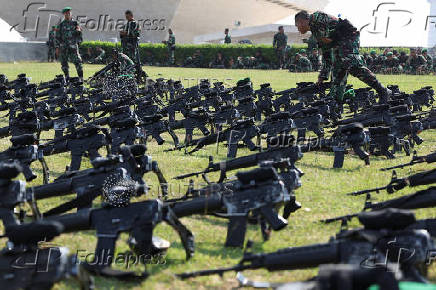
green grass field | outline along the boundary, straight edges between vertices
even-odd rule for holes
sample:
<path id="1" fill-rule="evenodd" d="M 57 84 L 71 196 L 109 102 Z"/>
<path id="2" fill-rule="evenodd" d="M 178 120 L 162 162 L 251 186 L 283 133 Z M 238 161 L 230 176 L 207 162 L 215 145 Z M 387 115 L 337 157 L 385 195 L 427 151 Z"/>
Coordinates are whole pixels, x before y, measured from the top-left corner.
<path id="1" fill-rule="evenodd" d="M 387 160 L 383 157 L 371 157 L 371 166 L 367 166 L 355 156 L 346 156 L 343 169 L 331 169 L 333 161 L 333 153 L 306 153 L 296 165 L 306 173 L 302 179 L 303 186 L 296 191 L 297 200 L 302 204 L 302 208 L 290 216 L 288 227 L 279 232 L 273 232 L 270 241 L 263 243 L 258 227 L 250 226 L 245 237 L 254 241 L 254 252 L 270 252 L 284 247 L 297 246 L 325 242 L 340 229 L 340 224 L 321 225 L 317 220 L 360 211 L 363 207 L 364 197 L 355 197 L 345 196 L 347 192 L 386 185 L 390 179 L 390 172 L 379 172 L 380 168 L 410 161 L 411 157 L 407 157 L 404 153 L 398 153 L 395 160 Z M 176 233 L 168 226 L 164 224 L 158 226 L 155 233 L 173 243 L 166 256 L 168 262 L 164 265 L 153 265 L 146 267 L 152 275 L 145 281 L 139 284 L 121 282 L 111 279 L 96 278 L 96 289 L 139 289 L 143 288 L 164 289 L 203 289 L 207 288 L 226 289 L 237 286 L 234 273 L 225 274 L 223 278 L 213 276 L 181 281 L 175 277 L 174 273 L 229 266 L 238 262 L 242 255 L 242 249 L 224 249 L 226 221 L 212 217 L 195 216 L 181 220 L 196 236 L 196 252 L 194 258 L 187 262 L 183 261 L 184 251 Z M 223 81 L 229 85 L 233 85 L 241 78 L 250 77 L 256 90 L 263 83 L 269 82 L 275 91 L 294 87 L 297 82 L 316 80 L 316 73 L 290 73 L 285 71 L 235 70 L 193 69 L 177 68 L 144 67 L 145 71 L 153 78 L 163 77 L 181 80 L 186 87 L 194 84 L 201 78 Z M 148 146 L 148 152 L 159 165 L 175 193 L 180 194 L 186 190 L 186 183 L 178 183 L 170 178 L 177 175 L 199 170 L 207 166 L 209 155 L 214 155 L 217 161 L 225 158 L 226 150 L 225 146 L 220 146 L 217 153 L 214 145 L 188 156 L 178 151 L 166 153 L 162 150 L 172 147 L 172 141 L 159 146 L 152 140 Z M 49 80 L 61 72 L 59 64 L 29 63 L 8 64 L 2 63 L 0 67 L 0 73 L 4 73 L 11 79 L 21 72 L 26 72 L 33 82 Z M 269 272 L 263 270 L 249 271 L 245 273 L 250 279 L 279 282 L 303 280 L 312 277 L 318 270 L 314 270 Z M 398 84 L 401 90 L 409 92 L 428 85 L 435 85 L 435 76 L 391 76 L 379 75 L 380 81 L 385 84 Z M 93 252 L 96 241 L 94 231 L 72 234 L 66 234 L 54 240 L 56 244 L 68 246 L 72 252 L 79 250 Z M 62 174 L 69 161 L 69 154 L 46 157 L 53 178 Z M 426 141 L 416 149 L 421 155 L 429 153 L 436 148 L 436 135 L 434 130 L 427 130 L 420 135 Z M 151 174 L 144 177 L 151 187 L 149 195 L 137 199 L 146 199 L 157 195 L 157 178 Z M 427 165 L 421 164 L 411 168 L 398 170 L 399 176 L 405 176 L 431 168 Z M 380 201 L 414 192 L 418 189 L 407 189 L 392 195 L 383 192 L 373 198 Z M 41 201 L 39 205 L 44 211 L 70 198 L 66 197 Z M 432 209 L 416 211 L 419 218 L 436 217 L 436 211 Z M 101 66 L 84 65 L 85 79 L 98 70 Z M 129 250 L 126 243 L 127 235 L 122 235 L 117 245 L 120 252 Z M 77 288 L 76 282 L 62 282 L 57 288 Z M 350 76 L 349 82 L 357 88 L 365 85 L 358 80 Z M 0 140 L 0 149 L 4 151 L 10 144 L 7 138 Z M 436 266 L 432 265 L 429 274 L 431 280 L 436 282 Z M 52 138 L 55 132 L 45 132 L 42 138 Z M 247 149 L 241 149 L 237 156 L 250 154 Z M 86 157 L 81 168 L 91 167 Z M 42 184 L 40 177 L 29 185 Z M 7 126 L 6 119 L 0 119 L 0 126 Z M 182 131 L 177 131 L 182 141 L 184 137 Z M 171 140 L 170 135 L 164 135 L 164 139 Z M 36 163 L 37 173 L 42 173 Z M 212 181 L 218 175 L 210 175 Z M 359 225 L 355 220 L 351 225 Z M 140 266 L 132 269 L 141 270 Z"/>

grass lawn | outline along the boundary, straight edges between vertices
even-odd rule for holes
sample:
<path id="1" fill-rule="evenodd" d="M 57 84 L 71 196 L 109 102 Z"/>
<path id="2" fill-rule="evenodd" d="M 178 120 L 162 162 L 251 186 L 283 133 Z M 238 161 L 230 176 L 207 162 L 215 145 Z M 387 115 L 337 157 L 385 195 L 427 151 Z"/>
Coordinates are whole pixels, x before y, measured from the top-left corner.
<path id="1" fill-rule="evenodd" d="M 333 153 L 305 153 L 303 159 L 296 164 L 306 173 L 302 179 L 303 186 L 296 191 L 297 200 L 302 204 L 302 209 L 291 215 L 288 227 L 279 232 L 273 232 L 270 241 L 263 243 L 258 227 L 250 226 L 245 237 L 254 241 L 254 252 L 270 252 L 284 247 L 305 245 L 326 242 L 339 230 L 340 224 L 321 225 L 317 220 L 360 211 L 363 207 L 364 197 L 355 197 L 345 196 L 347 192 L 386 185 L 390 179 L 390 172 L 379 172 L 380 168 L 410 161 L 411 157 L 405 156 L 404 152 L 398 153 L 395 160 L 387 160 L 383 157 L 371 157 L 371 166 L 367 166 L 355 156 L 346 156 L 343 169 L 332 169 Z M 154 233 L 170 241 L 172 245 L 167 254 L 167 264 L 147 266 L 152 276 L 140 284 L 120 282 L 112 279 L 96 278 L 97 289 L 139 288 L 169 289 L 210 288 L 228 289 L 237 285 L 234 273 L 225 274 L 223 278 L 213 276 L 181 281 L 175 277 L 174 273 L 229 266 L 238 262 L 242 255 L 242 249 L 224 249 L 227 221 L 211 217 L 195 216 L 181 220 L 196 236 L 196 254 L 189 262 L 184 262 L 184 251 L 176 233 L 167 224 L 159 225 Z M 223 81 L 229 85 L 233 85 L 240 79 L 250 76 L 256 90 L 263 83 L 268 82 L 277 91 L 294 87 L 298 81 L 316 81 L 316 73 L 290 73 L 286 71 L 193 69 L 179 68 L 144 67 L 145 71 L 154 79 L 159 77 L 170 78 L 182 81 L 186 87 L 193 85 L 201 78 Z M 172 191 L 180 194 L 186 190 L 186 184 L 170 179 L 177 175 L 200 170 L 208 165 L 208 155 L 213 155 L 216 161 L 225 159 L 226 149 L 222 144 L 217 150 L 214 145 L 188 156 L 178 151 L 166 153 L 162 150 L 172 147 L 172 141 L 158 147 L 154 140 L 148 143 L 148 152 L 157 162 L 170 183 Z M 36 63 L 25 63 L 9 64 L 1 63 L 0 73 L 6 74 L 10 80 L 20 73 L 25 72 L 36 82 L 50 80 L 57 74 L 61 73 L 60 64 Z M 255 280 L 282 282 L 307 279 L 316 274 L 318 270 L 268 272 L 263 270 L 246 271 L 245 275 Z M 401 90 L 409 92 L 428 85 L 435 85 L 436 76 L 395 76 L 379 75 L 379 80 L 384 84 L 398 84 Z M 68 246 L 72 252 L 79 250 L 90 252 L 94 250 L 96 239 L 93 231 L 71 234 L 66 234 L 54 240 L 56 244 Z M 69 161 L 69 154 L 46 157 L 53 178 L 62 174 Z M 427 130 L 420 135 L 426 141 L 417 148 L 420 155 L 428 154 L 436 149 L 436 130 Z M 145 179 L 151 188 L 148 196 L 137 198 L 140 200 L 156 196 L 158 190 L 157 179 L 154 175 L 145 175 Z M 39 205 L 43 211 L 70 199 L 71 196 L 40 201 Z M 417 191 L 422 188 L 406 189 L 392 195 L 383 192 L 373 198 L 381 201 Z M 432 167 L 420 163 L 412 168 L 398 170 L 398 176 L 406 176 Z M 416 211 L 419 218 L 436 218 L 436 209 Z M 85 79 L 103 66 L 92 65 L 84 65 Z M 129 250 L 126 241 L 127 235 L 123 235 L 116 246 L 119 251 Z M 63 282 L 56 287 L 61 288 L 77 288 L 75 282 Z M 436 266 L 432 265 L 429 272 L 430 279 L 436 282 Z M 357 88 L 365 85 L 351 76 L 349 82 Z M 7 137 L 0 141 L 0 149 L 4 150 L 10 145 Z M 43 138 L 53 138 L 54 131 L 43 133 Z M 82 163 L 82 169 L 91 166 L 86 157 Z M 249 154 L 248 149 L 240 149 L 238 156 Z M 40 177 L 29 185 L 42 184 Z M 0 119 L 0 126 L 7 126 L 6 119 Z M 178 130 L 179 137 L 184 141 L 183 130 Z M 42 173 L 36 162 L 33 167 Z M 171 140 L 170 136 L 164 134 L 164 139 Z M 216 174 L 209 177 L 215 181 Z M 351 225 L 359 225 L 355 220 Z M 132 269 L 141 270 L 140 266 Z"/>

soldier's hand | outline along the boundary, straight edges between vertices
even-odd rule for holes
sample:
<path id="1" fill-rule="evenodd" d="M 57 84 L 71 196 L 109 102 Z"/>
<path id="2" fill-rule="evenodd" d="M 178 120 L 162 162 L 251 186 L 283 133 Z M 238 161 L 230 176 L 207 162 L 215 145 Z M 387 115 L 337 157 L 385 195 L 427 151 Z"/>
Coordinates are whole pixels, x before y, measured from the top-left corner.
<path id="1" fill-rule="evenodd" d="M 57 47 L 55 52 L 57 58 L 59 55 L 59 48 L 58 49 Z"/>
<path id="2" fill-rule="evenodd" d="M 81 27 L 79 26 L 77 26 L 76 29 L 76 31 L 81 31 Z"/>
<path id="3" fill-rule="evenodd" d="M 128 33 L 126 31 L 120 31 L 120 35 L 124 36 Z"/>

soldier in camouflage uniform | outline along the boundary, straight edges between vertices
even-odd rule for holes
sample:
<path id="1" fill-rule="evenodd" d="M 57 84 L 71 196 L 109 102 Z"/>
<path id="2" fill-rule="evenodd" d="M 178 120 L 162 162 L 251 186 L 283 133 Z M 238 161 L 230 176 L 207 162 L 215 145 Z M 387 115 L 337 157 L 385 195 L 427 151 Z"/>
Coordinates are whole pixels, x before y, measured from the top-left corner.
<path id="1" fill-rule="evenodd" d="M 224 35 L 225 33 L 224 43 L 227 44 L 231 44 L 232 40 L 231 41 L 231 36 L 229 34 L 229 29 L 227 28 L 225 28 Z"/>
<path id="2" fill-rule="evenodd" d="M 399 61 L 397 57 L 393 55 L 393 52 L 387 52 L 382 69 L 382 72 L 388 74 L 397 74 L 403 71 Z"/>
<path id="3" fill-rule="evenodd" d="M 128 10 L 125 13 L 125 15 L 127 22 L 120 33 L 122 52 L 138 65 L 139 59 L 139 55 L 138 46 L 140 35 L 140 29 L 139 25 L 134 18 L 132 11 Z"/>
<path id="4" fill-rule="evenodd" d="M 388 100 L 391 91 L 382 85 L 375 76 L 365 65 L 359 54 L 360 39 L 359 32 L 348 21 L 339 19 L 321 12 L 317 12 L 310 14 L 305 11 L 301 11 L 295 15 L 295 23 L 300 33 L 304 34 L 310 30 L 317 41 L 318 45 L 321 49 L 324 62 L 323 67 L 319 75 L 318 83 L 325 81 L 329 70 L 328 64 L 333 64 L 332 79 L 332 84 L 330 92 L 338 101 L 342 101 L 345 91 L 347 81 L 348 73 L 358 78 L 365 83 L 376 90 L 380 97 L 380 101 L 385 102 Z"/>
<path id="5" fill-rule="evenodd" d="M 61 63 L 62 70 L 66 78 L 69 79 L 69 72 L 68 59 L 75 65 L 77 72 L 79 78 L 83 80 L 83 72 L 82 61 L 81 57 L 79 53 L 79 45 L 82 41 L 81 29 L 77 22 L 72 20 L 71 11 L 71 7 L 66 7 L 61 11 L 64 15 L 64 20 L 58 25 L 58 29 L 56 33 L 56 55 L 58 56 Z"/>
<path id="6" fill-rule="evenodd" d="M 167 45 L 168 49 L 168 53 L 169 61 L 168 59 L 169 64 L 174 65 L 175 63 L 175 37 L 171 29 L 168 29 L 168 35 L 169 33 L 168 40 L 166 41 L 162 41 Z"/>
<path id="7" fill-rule="evenodd" d="M 136 69 L 136 65 L 133 60 L 132 60 L 125 54 L 118 51 L 114 49 L 112 53 L 112 58 L 113 56 L 114 61 L 118 61 L 119 65 L 119 74 L 122 75 L 130 75 L 134 76 L 135 74 Z"/>
<path id="8" fill-rule="evenodd" d="M 285 49 L 287 45 L 287 37 L 285 33 L 284 34 L 284 30 L 283 26 L 279 26 L 278 30 L 280 31 L 274 35 L 273 42 L 273 48 L 275 48 L 276 53 L 279 63 L 279 67 L 281 70 L 284 66 L 285 62 Z"/>
<path id="9" fill-rule="evenodd" d="M 196 50 L 193 55 L 191 58 L 191 56 L 186 58 L 184 61 L 184 67 L 197 68 L 203 67 L 204 59 L 204 58 L 200 50 Z"/>
<path id="10" fill-rule="evenodd" d="M 307 57 L 302 54 L 297 54 L 296 57 L 296 68 L 298 72 L 308 72 L 312 71 L 312 66 L 310 61 Z"/>
<path id="11" fill-rule="evenodd" d="M 407 61 L 406 62 L 406 71 L 411 74 L 421 74 L 425 72 L 426 62 L 425 58 L 421 55 L 417 53 L 416 49 L 412 48 L 410 50 L 410 55 Z"/>
<path id="12" fill-rule="evenodd" d="M 310 56 L 309 54 L 309 59 L 311 63 L 312 67 L 312 68 L 314 71 L 318 71 L 321 69 L 322 65 L 322 60 L 321 56 L 320 56 L 317 48 L 314 48 L 311 52 Z"/>
<path id="13" fill-rule="evenodd" d="M 404 68 L 406 67 L 406 63 L 408 59 L 408 57 L 409 57 L 405 51 L 402 51 L 401 50 L 400 55 L 398 58 L 401 66 Z"/>
<path id="14" fill-rule="evenodd" d="M 254 63 L 254 68 L 257 69 L 269 69 L 270 67 L 267 60 L 266 59 L 263 55 L 261 51 L 262 50 L 257 50 L 254 57 L 255 58 Z"/>
<path id="15" fill-rule="evenodd" d="M 427 63 L 426 68 L 428 72 L 431 72 L 433 69 L 433 60 L 432 58 L 428 53 L 427 49 L 423 48 L 425 49 L 422 49 L 422 55 L 426 60 Z"/>
<path id="16" fill-rule="evenodd" d="M 49 37 L 47 42 L 46 43 L 48 47 L 48 62 L 54 62 L 56 58 L 56 34 L 57 26 L 52 26 L 52 30 L 49 33 Z"/>
<path id="17" fill-rule="evenodd" d="M 105 58 L 106 54 L 105 50 L 98 46 L 96 49 L 96 53 L 98 54 L 95 58 L 89 61 L 89 63 L 96 64 L 104 64 L 105 62 Z"/>

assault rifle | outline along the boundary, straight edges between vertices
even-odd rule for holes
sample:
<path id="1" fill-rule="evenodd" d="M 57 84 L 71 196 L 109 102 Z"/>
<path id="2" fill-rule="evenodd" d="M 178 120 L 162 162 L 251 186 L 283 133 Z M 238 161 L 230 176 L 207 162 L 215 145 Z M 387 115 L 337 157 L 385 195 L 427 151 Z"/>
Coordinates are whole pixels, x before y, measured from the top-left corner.
<path id="1" fill-rule="evenodd" d="M 109 267 L 115 259 L 115 248 L 117 239 L 121 233 L 130 233 L 129 245 L 133 252 L 139 256 L 147 255 L 152 256 L 158 255 L 164 251 L 169 247 L 169 242 L 153 236 L 153 231 L 156 226 L 163 221 L 169 224 L 179 235 L 186 252 L 186 258 L 189 259 L 194 254 L 194 238 L 192 234 L 177 218 L 173 212 L 158 199 L 132 203 L 117 207 L 112 205 L 107 205 L 100 208 L 89 208 L 76 213 L 50 217 L 45 220 L 60 222 L 65 227 L 64 232 L 75 232 L 85 230 L 95 229 L 97 234 L 98 239 L 95 252 L 96 254 L 94 260 L 85 264 L 85 268 L 89 271 L 99 275 L 124 279 L 135 278 L 145 279 L 148 275 L 144 274 L 139 276 L 132 272 L 117 271 Z M 117 196 L 126 191 L 132 190 L 121 185 L 112 189 L 110 195 L 115 195 Z M 138 191 L 137 187 L 132 191 Z"/>
<path id="2" fill-rule="evenodd" d="M 381 171 L 385 171 L 394 169 L 398 168 L 402 168 L 415 165 L 415 164 L 424 163 L 431 163 L 436 162 L 436 152 L 423 156 L 418 156 L 416 151 L 414 151 L 413 154 L 412 160 L 408 163 L 406 163 L 390 167 L 380 169 Z"/>
<path id="3" fill-rule="evenodd" d="M 178 274 L 181 279 L 218 274 L 222 275 L 227 272 L 233 271 L 237 272 L 249 269 L 266 269 L 270 271 L 303 269 L 316 267 L 325 264 L 344 264 L 372 266 L 379 265 L 385 269 L 387 263 L 396 265 L 403 273 L 408 280 L 419 282 L 425 281 L 425 271 L 418 270 L 428 262 L 428 255 L 426 251 L 435 246 L 428 232 L 417 230 L 408 230 L 407 227 L 416 222 L 415 216 L 410 213 L 392 213 L 388 211 L 378 215 L 371 215 L 367 213 L 363 213 L 359 216 L 360 222 L 364 225 L 363 229 L 343 231 L 338 234 L 327 243 L 298 247 L 287 248 L 270 253 L 255 254 L 248 251 L 252 243 L 249 243 L 243 257 L 237 265 L 225 268 Z M 409 249 L 409 253 L 400 252 L 405 249 Z"/>
<path id="4" fill-rule="evenodd" d="M 392 172 L 392 177 L 390 183 L 386 186 L 349 193 L 346 195 L 356 196 L 370 193 L 374 192 L 378 193 L 383 190 L 385 190 L 390 194 L 394 192 L 402 189 L 407 186 L 414 187 L 414 186 L 425 185 L 431 184 L 436 182 L 436 169 L 432 170 L 418 173 L 404 178 L 397 178 L 397 175 L 395 171 Z"/>
<path id="5" fill-rule="evenodd" d="M 38 246 L 41 241 L 49 242 L 63 232 L 64 228 L 60 223 L 49 221 L 39 221 L 34 223 L 22 225 L 15 225 L 7 228 L 5 236 L 9 238 L 8 246 L 0 251 L 0 282 L 5 288 L 14 290 L 23 289 L 51 289 L 55 283 L 67 279 L 73 278 L 79 282 L 81 289 L 85 290 L 94 289 L 93 279 L 78 260 L 77 255 L 70 255 L 68 248 L 48 245 Z"/>
<path id="6" fill-rule="evenodd" d="M 225 245 L 229 247 L 243 247 L 249 214 L 253 214 L 260 223 L 261 228 L 264 239 L 269 239 L 269 228 L 276 231 L 284 228 L 287 224 L 286 218 L 300 207 L 295 201 L 295 196 L 291 195 L 292 188 L 288 189 L 285 184 L 281 176 L 290 175 L 285 178 L 288 179 L 287 185 L 298 186 L 300 173 L 296 173 L 290 169 L 290 163 L 287 161 L 279 165 L 275 164 L 267 164 L 259 168 L 249 171 L 236 173 L 237 181 L 227 183 L 209 184 L 207 187 L 194 192 L 194 197 L 190 200 L 183 200 L 174 202 L 168 201 L 171 208 L 178 217 L 188 216 L 194 214 L 218 214 L 218 216 L 229 218 L 227 234 Z M 284 218 L 276 212 L 276 208 L 286 203 Z M 282 168 L 279 175 L 275 168 L 275 165 Z M 220 213 L 224 208 L 225 214 Z"/>
<path id="7" fill-rule="evenodd" d="M 22 168 L 22 171 L 28 183 L 38 177 L 36 176 L 30 167 L 30 164 L 37 160 L 41 163 L 43 170 L 43 179 L 46 184 L 48 182 L 49 174 L 49 170 L 47 165 L 43 156 L 43 151 L 39 149 L 37 144 L 38 140 L 34 134 L 27 134 L 19 136 L 15 136 L 10 139 L 12 144 L 12 146 L 8 149 L 6 151 L 0 152 L 0 162 L 10 162 L 15 161 L 19 163 Z"/>
<path id="8" fill-rule="evenodd" d="M 389 208 L 406 209 L 411 209 L 430 208 L 436 206 L 436 187 L 431 187 L 425 190 L 422 190 L 410 195 L 406 195 L 395 199 L 388 200 L 384 202 L 374 203 L 369 202 L 369 197 L 367 194 L 367 198 L 365 202 L 364 210 L 380 210 Z M 345 222 L 353 218 L 358 216 L 360 214 L 350 214 L 342 216 L 333 218 L 331 218 L 320 221 L 327 224 L 333 222 L 340 221 Z"/>
<path id="9" fill-rule="evenodd" d="M 221 132 L 215 133 L 193 142 L 196 146 L 196 147 L 188 153 L 191 154 L 199 150 L 205 146 L 225 141 L 229 142 L 228 143 L 228 148 L 227 157 L 232 158 L 236 157 L 237 153 L 238 145 L 239 141 L 243 141 L 251 151 L 259 149 L 260 147 L 255 145 L 251 139 L 254 137 L 259 136 L 259 128 L 255 125 L 254 120 L 250 118 L 245 120 L 236 121 L 232 126 Z"/>
<path id="10" fill-rule="evenodd" d="M 276 147 L 271 149 L 270 150 L 245 156 L 223 161 L 215 163 L 213 162 L 213 158 L 211 155 L 209 158 L 209 163 L 206 169 L 202 171 L 181 175 L 174 178 L 179 180 L 195 176 L 207 174 L 207 173 L 221 171 L 220 179 L 219 179 L 218 183 L 223 182 L 226 177 L 226 172 L 231 171 L 237 169 L 246 168 L 250 167 L 255 166 L 261 162 L 270 160 L 277 161 L 285 158 L 289 159 L 292 164 L 304 157 L 299 146 L 280 147 Z"/>

